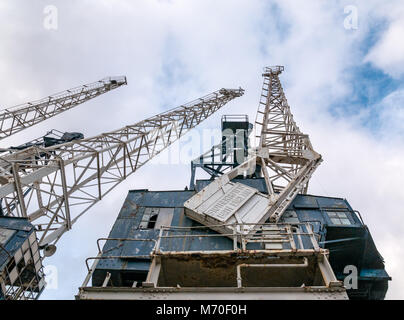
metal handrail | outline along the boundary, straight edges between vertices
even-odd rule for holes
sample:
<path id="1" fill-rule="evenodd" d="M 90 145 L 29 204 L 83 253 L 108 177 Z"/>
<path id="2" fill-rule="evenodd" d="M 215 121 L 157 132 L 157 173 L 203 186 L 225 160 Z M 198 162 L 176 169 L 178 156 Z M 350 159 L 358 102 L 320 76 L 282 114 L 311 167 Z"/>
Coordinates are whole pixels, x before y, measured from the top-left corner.
<path id="1" fill-rule="evenodd" d="M 303 261 L 305 261 L 301 264 L 243 264 L 238 264 L 236 268 L 237 274 L 237 287 L 240 288 L 242 287 L 242 283 L 241 270 L 242 267 L 258 267 L 263 268 L 261 267 L 270 268 L 282 267 L 297 268 L 305 268 L 309 266 L 307 257 L 303 257 Z"/>
<path id="2" fill-rule="evenodd" d="M 127 238 L 100 238 L 98 239 L 97 240 L 98 253 L 102 253 L 99 242 L 103 240 L 109 241 L 107 240 L 124 241 L 148 241 L 157 243 L 155 239 L 145 239 Z"/>
<path id="3" fill-rule="evenodd" d="M 300 249 L 305 249 L 301 237 L 306 235 L 311 240 L 312 247 L 315 251 L 319 251 L 320 249 L 311 224 L 309 223 L 298 223 L 294 224 L 286 223 L 264 223 L 260 224 L 252 223 L 234 223 L 232 224 L 222 224 L 205 226 L 183 227 L 174 226 L 170 227 L 162 226 L 155 246 L 155 252 L 164 252 L 161 248 L 161 239 L 182 238 L 198 238 L 221 237 L 229 237 L 233 239 L 233 250 L 235 251 L 240 250 L 238 246 L 238 238 L 240 243 L 241 243 L 241 251 L 248 251 L 246 247 L 248 243 L 290 243 L 293 252 L 297 250 L 296 242 L 294 236 L 297 236 Z M 181 234 L 177 235 L 163 234 L 166 232 L 170 232 L 200 229 L 211 229 L 215 227 L 222 227 L 225 226 L 233 226 L 233 233 L 215 234 Z M 242 226 L 252 226 L 256 226 L 255 231 L 259 231 L 260 233 L 251 234 L 251 233 L 244 234 Z M 279 229 L 264 229 L 265 226 L 274 226 Z M 301 226 L 305 226 L 307 230 L 307 233 L 298 227 Z M 280 231 L 274 235 L 273 231 Z"/>
<path id="4" fill-rule="evenodd" d="M 203 229 L 203 228 L 207 229 L 211 229 L 212 227 L 229 226 L 241 226 L 248 225 L 267 226 L 265 225 L 272 226 L 287 226 L 291 225 L 295 226 L 302 225 L 308 225 L 308 223 L 304 222 L 294 223 L 278 222 L 276 223 L 237 223 L 225 224 L 227 223 L 219 224 L 206 225 L 196 226 L 185 226 L 187 227 L 179 226 L 162 226 L 161 229 Z"/>
<path id="5" fill-rule="evenodd" d="M 364 226 L 365 224 L 359 211 L 357 210 L 353 210 L 353 212 L 357 214 L 359 216 L 360 220 Z"/>
<path id="6" fill-rule="evenodd" d="M 317 251 L 321 250 L 315 237 L 311 223 L 306 223 L 293 224 L 287 223 L 264 223 L 260 224 L 252 223 L 243 223 L 223 224 L 204 226 L 193 226 L 188 227 L 176 226 L 162 226 L 157 239 L 113 238 L 101 238 L 97 239 L 97 246 L 100 253 L 95 257 L 88 257 L 85 261 L 88 273 L 82 285 L 84 288 L 88 283 L 97 265 L 100 260 L 113 259 L 149 259 L 155 253 L 172 252 L 170 251 L 162 251 L 160 245 L 162 239 L 180 238 L 211 237 L 233 237 L 233 251 L 242 252 L 248 252 L 245 245 L 250 242 L 259 242 L 263 243 L 274 242 L 279 242 L 279 238 L 271 241 L 271 239 L 260 239 L 258 238 L 266 235 L 281 236 L 285 237 L 283 241 L 291 243 L 291 249 L 283 249 L 283 250 L 292 252 L 296 251 L 296 242 L 293 236 L 297 236 L 301 250 L 305 250 L 302 241 L 301 236 L 308 236 L 313 246 L 313 250 Z M 154 246 L 149 255 L 117 256 L 104 256 L 99 243 L 104 240 L 129 241 L 144 241 L 155 242 Z M 200 229 L 209 229 L 219 226 L 233 226 L 233 233 L 219 234 L 192 234 L 170 235 L 164 235 L 164 232 L 175 231 L 180 231 Z M 254 235 L 241 233 L 239 227 L 248 225 L 259 226 L 274 226 L 284 228 L 280 234 L 266 233 L 276 231 L 276 229 L 268 230 L 259 229 L 255 231 L 262 231 L 259 236 L 254 238 Z M 225 250 L 203 250 L 207 252 L 214 253 L 222 252 Z M 306 226 L 307 232 L 302 231 L 298 226 Z M 89 260 L 94 260 L 93 266 L 89 267 Z M 240 236 L 241 248 L 239 248 L 237 240 Z M 306 259 L 305 262 L 296 266 L 302 267 L 306 265 Z M 287 267 L 293 267 L 294 265 L 288 263 Z M 270 251 L 270 249 L 266 249 L 258 251 Z M 243 267 L 245 265 L 238 265 L 237 268 Z M 256 265 L 248 265 L 252 267 L 259 267 Z M 258 265 L 266 268 L 267 265 Z M 278 265 L 269 265 L 273 267 Z"/>
<path id="7" fill-rule="evenodd" d="M 145 255 L 127 256 L 103 256 L 89 257 L 85 259 L 86 266 L 88 271 L 92 270 L 92 267 L 90 270 L 88 263 L 89 260 L 98 260 L 117 259 L 150 259 L 150 253 L 149 255 Z"/>
<path id="8" fill-rule="evenodd" d="M 97 245 L 99 252 L 97 256 L 95 257 L 88 257 L 85 261 L 88 272 L 86 277 L 84 281 L 83 282 L 82 287 L 85 287 L 88 283 L 97 265 L 99 260 L 114 259 L 149 259 L 151 254 L 147 255 L 127 256 L 102 256 L 103 253 L 100 247 L 99 241 L 106 240 L 129 241 L 147 241 L 154 242 L 155 244 L 153 248 L 150 253 L 151 253 L 155 250 L 156 246 L 156 240 L 154 239 L 146 239 L 124 238 L 100 238 L 98 239 L 97 240 Z M 90 260 L 94 260 L 93 264 L 90 269 L 88 262 Z"/>

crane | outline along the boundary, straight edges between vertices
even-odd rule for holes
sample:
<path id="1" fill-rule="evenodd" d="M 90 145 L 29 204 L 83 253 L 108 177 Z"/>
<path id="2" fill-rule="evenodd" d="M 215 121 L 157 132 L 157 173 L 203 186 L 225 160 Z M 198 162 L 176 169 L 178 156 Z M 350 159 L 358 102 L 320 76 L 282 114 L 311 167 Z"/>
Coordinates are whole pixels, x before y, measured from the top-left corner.
<path id="1" fill-rule="evenodd" d="M 307 194 L 308 183 L 313 173 L 322 161 L 322 157 L 313 149 L 308 135 L 301 132 L 294 119 L 283 90 L 279 77 L 283 70 L 284 66 L 264 67 L 264 80 L 255 123 L 257 146 L 244 160 L 244 148 L 239 148 L 241 152 L 236 152 L 236 156 L 228 157 L 222 154 L 222 149 L 231 138 L 227 138 L 200 157 L 194 160 L 192 167 L 191 185 L 193 185 L 194 173 L 194 166 L 200 166 L 217 178 L 184 203 L 186 214 L 191 218 L 205 225 L 216 225 L 213 229 L 219 232 L 229 234 L 233 232 L 231 224 L 240 223 L 246 223 L 245 233 L 254 232 L 252 224 L 261 224 L 268 221 L 276 223 L 298 193 Z M 256 189 L 237 182 L 231 182 L 235 178 L 241 176 L 257 176 L 257 173 L 265 179 L 268 195 L 261 193 Z M 210 162 L 204 164 L 204 161 L 210 158 Z M 233 159 L 239 155 L 241 159 Z"/>
<path id="2" fill-rule="evenodd" d="M 263 86 L 255 123 L 257 133 L 256 137 L 259 141 L 259 146 L 257 151 L 261 159 L 256 158 L 262 165 L 262 171 L 264 175 L 270 196 L 272 196 L 274 203 L 268 213 L 272 222 L 277 222 L 287 207 L 298 193 L 306 194 L 310 177 L 322 161 L 321 155 L 314 151 L 308 135 L 302 133 L 294 120 L 280 81 L 279 76 L 284 70 L 284 66 L 266 67 L 263 74 L 264 79 Z"/>
<path id="3" fill-rule="evenodd" d="M 9 108 L 0 111 L 0 140 L 33 126 L 43 121 L 75 107 L 82 103 L 94 98 L 102 94 L 127 84 L 126 77 L 108 77 L 95 82 L 83 85 L 51 95 L 45 98 Z"/>
<path id="4" fill-rule="evenodd" d="M 55 244 L 65 232 L 71 229 L 73 224 L 86 212 L 131 174 L 171 144 L 233 99 L 243 95 L 244 89 L 222 89 L 168 111 L 113 131 L 101 134 L 91 138 L 77 140 L 44 148 L 37 145 L 0 157 L 0 196 L 3 216 L 24 217 L 34 224 L 39 235 L 39 247 L 46 250 Z"/>

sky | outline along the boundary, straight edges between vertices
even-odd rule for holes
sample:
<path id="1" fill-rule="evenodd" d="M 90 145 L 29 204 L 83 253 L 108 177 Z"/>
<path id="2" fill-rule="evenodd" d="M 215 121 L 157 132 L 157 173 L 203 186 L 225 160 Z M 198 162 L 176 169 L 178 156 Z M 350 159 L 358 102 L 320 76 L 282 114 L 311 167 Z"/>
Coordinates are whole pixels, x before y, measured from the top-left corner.
<path id="1" fill-rule="evenodd" d="M 383 1 L 259 0 L 81 0 L 59 1 L 0 0 L 0 109 L 44 97 L 63 90 L 109 76 L 127 75 L 128 84 L 3 141 L 1 147 L 21 144 L 42 135 L 51 129 L 81 132 L 87 137 L 123 127 L 222 88 L 242 88 L 246 90 L 244 96 L 232 101 L 198 127 L 194 133 L 172 146 L 174 151 L 167 150 L 140 169 L 89 211 L 58 243 L 55 255 L 45 260 L 44 264 L 53 267 L 58 282 L 43 292 L 42 299 L 73 299 L 86 275 L 85 259 L 97 254 L 96 239 L 107 236 L 130 189 L 166 190 L 183 188 L 189 184 L 190 170 L 186 146 L 193 142 L 204 151 L 211 143 L 200 143 L 198 133 L 211 132 L 218 128 L 222 114 L 247 114 L 254 122 L 262 84 L 262 67 L 274 65 L 286 66 L 281 79 L 295 119 L 302 131 L 309 134 L 315 150 L 322 154 L 324 160 L 311 179 L 309 193 L 346 198 L 354 209 L 360 211 L 386 264 L 386 270 L 393 277 L 386 299 L 403 299 L 404 276 L 401 271 L 404 258 L 402 243 L 404 189 L 401 184 L 404 179 L 404 53 L 404 1 Z M 181 161 L 164 161 L 170 152 L 181 152 Z"/>

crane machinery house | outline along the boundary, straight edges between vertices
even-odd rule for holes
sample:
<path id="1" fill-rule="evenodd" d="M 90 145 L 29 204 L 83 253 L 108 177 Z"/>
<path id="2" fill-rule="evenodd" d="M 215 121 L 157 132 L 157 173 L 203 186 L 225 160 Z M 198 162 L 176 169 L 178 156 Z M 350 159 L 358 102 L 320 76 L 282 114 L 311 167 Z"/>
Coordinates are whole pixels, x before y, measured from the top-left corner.
<path id="1" fill-rule="evenodd" d="M 284 70 L 282 66 L 264 67 L 262 91 L 254 126 L 246 115 L 223 115 L 221 119 L 222 140 L 191 162 L 191 182 L 186 189 L 153 191 L 146 189 L 130 190 L 108 236 L 98 239 L 96 245 L 99 251 L 85 261 L 88 272 L 75 299 L 226 299 L 230 300 L 247 299 L 384 299 L 390 278 L 370 233 L 360 214 L 343 198 L 308 194 L 309 180 L 323 159 L 313 147 L 307 134 L 303 133 L 296 124 L 285 96 L 279 77 Z M 245 90 L 223 88 L 198 99 L 120 129 L 88 138 L 79 133 L 64 133 L 53 131 L 41 139 L 16 147 L 0 150 L 0 299 L 37 299 L 44 288 L 43 259 L 55 253 L 57 241 L 71 229 L 76 221 L 121 182 L 174 142 L 232 100 L 243 95 Z M 44 120 L 48 115 L 52 116 L 126 83 L 126 77 L 106 78 L 92 85 L 87 85 L 31 103 L 6 110 L 0 116 L 3 123 L 0 138 L 4 138 Z M 203 179 L 196 176 L 202 171 L 209 176 Z M 248 142 L 251 137 L 257 142 L 251 147 Z"/>
<path id="2" fill-rule="evenodd" d="M 322 161 L 321 155 L 315 151 L 307 134 L 302 133 L 294 120 L 279 79 L 283 66 L 264 68 L 264 80 L 254 129 L 246 115 L 223 115 L 221 121 L 222 141 L 191 162 L 191 179 L 189 187 L 184 190 L 130 190 L 108 236 L 98 240 L 98 253 L 86 261 L 89 272 L 77 295 L 77 299 L 279 299 L 384 299 L 390 278 L 385 270 L 383 259 L 377 250 L 370 233 L 358 212 L 352 208 L 346 199 L 308 194 L 308 181 Z M 257 148 L 251 148 L 248 143 L 248 137 L 255 134 Z M 199 170 L 209 174 L 209 179 L 196 179 Z"/>

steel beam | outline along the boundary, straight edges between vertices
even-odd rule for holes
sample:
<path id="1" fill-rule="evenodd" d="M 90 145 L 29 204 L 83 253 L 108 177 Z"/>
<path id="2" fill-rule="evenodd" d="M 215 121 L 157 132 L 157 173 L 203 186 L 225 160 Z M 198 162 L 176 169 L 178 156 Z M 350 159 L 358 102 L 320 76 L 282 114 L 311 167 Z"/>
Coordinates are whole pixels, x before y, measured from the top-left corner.
<path id="1" fill-rule="evenodd" d="M 89 138 L 61 144 L 46 148 L 32 147 L 0 158 L 0 181 L 4 182 L 0 187 L 1 206 L 4 214 L 10 216 L 27 216 L 37 228 L 41 247 L 56 242 L 80 217 L 125 179 L 156 155 L 233 99 L 242 95 L 245 90 L 241 89 L 223 89 L 181 106 L 120 129 Z"/>
<path id="2" fill-rule="evenodd" d="M 107 92 L 127 84 L 126 77 L 109 77 L 96 82 L 77 87 L 49 96 L 45 98 L 6 109 L 0 111 L 0 140 L 12 135 L 25 129 L 33 126 L 43 121 L 75 107 L 87 101 Z"/>

